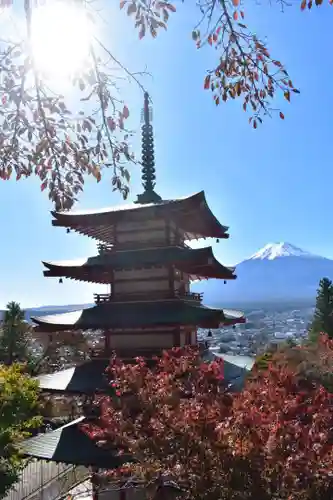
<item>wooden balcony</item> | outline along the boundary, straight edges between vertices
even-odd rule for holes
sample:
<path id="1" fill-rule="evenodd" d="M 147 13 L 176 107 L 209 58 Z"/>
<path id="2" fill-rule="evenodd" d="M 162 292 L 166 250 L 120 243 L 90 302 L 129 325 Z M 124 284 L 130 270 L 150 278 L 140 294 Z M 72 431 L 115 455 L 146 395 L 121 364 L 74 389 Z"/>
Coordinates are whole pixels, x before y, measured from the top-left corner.
<path id="1" fill-rule="evenodd" d="M 155 292 L 149 291 L 151 292 L 143 292 L 139 293 L 137 292 L 122 294 L 118 294 L 113 298 L 111 294 L 94 294 L 94 300 L 95 304 L 107 303 L 114 302 L 131 301 L 158 300 L 165 300 L 177 298 L 182 300 L 191 301 L 201 302 L 203 297 L 203 293 L 197 293 L 189 292 L 181 293 L 177 291 L 171 293 L 167 291 L 158 292 L 154 291 Z"/>
<path id="2" fill-rule="evenodd" d="M 102 244 L 98 244 L 97 247 L 98 253 L 101 255 L 105 253 L 111 252 L 113 248 L 113 246 L 112 245 Z"/>
<path id="3" fill-rule="evenodd" d="M 191 248 L 188 244 L 183 241 L 178 240 L 174 239 L 170 242 L 166 241 L 166 239 L 153 239 L 146 241 L 138 241 L 123 243 L 118 243 L 114 246 L 109 244 L 98 244 L 97 248 L 99 255 L 113 251 L 120 250 L 143 250 L 147 248 L 162 248 L 170 246 L 181 246 L 185 248 Z"/>

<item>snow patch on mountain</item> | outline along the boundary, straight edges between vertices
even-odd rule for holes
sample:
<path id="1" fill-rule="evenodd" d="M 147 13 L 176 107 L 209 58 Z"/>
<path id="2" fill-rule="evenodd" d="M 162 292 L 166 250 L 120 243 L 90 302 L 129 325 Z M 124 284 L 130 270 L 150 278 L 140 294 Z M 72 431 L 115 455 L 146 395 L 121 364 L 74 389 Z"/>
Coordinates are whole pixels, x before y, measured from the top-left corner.
<path id="1" fill-rule="evenodd" d="M 247 259 L 245 260 L 275 260 L 276 258 L 287 257 L 297 257 L 314 258 L 318 258 L 318 256 L 304 250 L 289 243 L 285 242 L 280 242 L 278 243 L 270 243 L 266 245 Z"/>

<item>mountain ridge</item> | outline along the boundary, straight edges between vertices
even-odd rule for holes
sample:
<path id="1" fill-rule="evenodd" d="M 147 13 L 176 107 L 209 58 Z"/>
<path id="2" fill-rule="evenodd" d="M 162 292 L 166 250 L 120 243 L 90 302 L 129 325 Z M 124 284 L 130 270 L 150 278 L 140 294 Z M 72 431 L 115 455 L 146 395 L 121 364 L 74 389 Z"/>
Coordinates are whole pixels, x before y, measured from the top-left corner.
<path id="1" fill-rule="evenodd" d="M 228 281 L 225 286 L 220 280 L 212 280 L 196 282 L 192 286 L 193 292 L 204 292 L 204 304 L 217 306 L 244 303 L 305 301 L 314 303 L 320 278 L 327 277 L 333 280 L 333 260 L 313 254 L 289 243 L 281 242 L 276 244 L 269 243 L 248 258 L 236 265 L 236 271 L 237 279 L 233 281 Z"/>
<path id="2" fill-rule="evenodd" d="M 228 307 L 241 305 L 282 304 L 288 305 L 305 303 L 309 305 L 314 304 L 319 281 L 322 277 L 327 277 L 333 280 L 333 260 L 313 254 L 286 242 L 269 243 L 248 258 L 240 262 L 236 267 L 237 280 L 229 281 L 225 285 L 222 280 L 204 280 L 193 283 L 191 287 L 192 291 L 204 293 L 203 303 L 210 306 Z M 41 316 L 74 311 L 90 307 L 95 304 L 85 304 L 51 305 L 25 308 L 25 319 L 30 322 L 32 316 Z M 0 320 L 4 311 L 0 309 Z"/>

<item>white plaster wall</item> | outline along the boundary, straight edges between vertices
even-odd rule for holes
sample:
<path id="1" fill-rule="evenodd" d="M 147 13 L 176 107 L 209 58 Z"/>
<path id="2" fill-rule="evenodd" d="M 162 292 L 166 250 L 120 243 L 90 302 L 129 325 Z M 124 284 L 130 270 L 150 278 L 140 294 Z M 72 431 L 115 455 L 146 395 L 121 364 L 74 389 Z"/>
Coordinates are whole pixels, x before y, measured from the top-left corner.
<path id="1" fill-rule="evenodd" d="M 169 291 L 169 283 L 168 278 L 164 280 L 146 281 L 137 281 L 133 282 L 129 280 L 126 282 L 116 282 L 114 287 L 115 291 L 115 297 L 118 294 L 127 294 L 139 292 L 150 292 Z"/>
<path id="2" fill-rule="evenodd" d="M 140 333 L 131 335 L 132 334 L 121 335 L 123 334 L 110 334 L 110 349 L 123 349 L 148 348 L 168 348 L 173 346 L 173 333 L 162 333 L 160 332 L 155 334 L 144 334 Z"/>
<path id="3" fill-rule="evenodd" d="M 134 270 L 124 270 L 114 271 L 114 281 L 127 279 L 129 280 L 133 280 L 141 278 L 158 278 L 163 277 L 168 278 L 168 269 L 164 267 L 162 268 L 155 268 Z"/>
<path id="4" fill-rule="evenodd" d="M 139 231 L 157 229 L 165 229 L 166 223 L 164 219 L 160 219 L 152 218 L 154 219 L 142 220 L 135 222 L 119 222 L 117 225 L 117 232 L 120 233 L 126 231 Z"/>
<path id="5" fill-rule="evenodd" d="M 165 229 L 157 229 L 153 230 L 144 230 L 140 232 L 136 232 L 120 233 L 117 234 L 117 240 L 119 244 L 128 243 L 138 243 L 154 241 L 158 240 L 159 241 L 166 241 L 166 234 Z"/>

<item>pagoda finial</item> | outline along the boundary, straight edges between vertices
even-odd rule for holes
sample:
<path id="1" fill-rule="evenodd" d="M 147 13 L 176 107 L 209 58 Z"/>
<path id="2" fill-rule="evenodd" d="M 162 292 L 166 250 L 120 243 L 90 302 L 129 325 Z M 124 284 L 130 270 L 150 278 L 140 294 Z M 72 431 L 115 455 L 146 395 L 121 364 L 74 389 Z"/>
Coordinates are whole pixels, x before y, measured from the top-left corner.
<path id="1" fill-rule="evenodd" d="M 142 183 L 144 188 L 144 192 L 138 196 L 137 203 L 145 204 L 146 203 L 158 203 L 163 199 L 154 191 L 155 185 L 155 168 L 154 145 L 153 130 L 151 122 L 152 120 L 152 111 L 149 102 L 149 95 L 146 91 L 144 95 L 143 122 L 142 129 L 142 158 L 141 162 L 142 168 Z"/>

